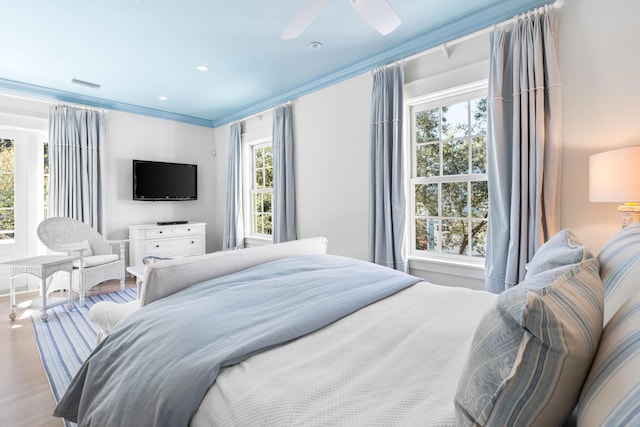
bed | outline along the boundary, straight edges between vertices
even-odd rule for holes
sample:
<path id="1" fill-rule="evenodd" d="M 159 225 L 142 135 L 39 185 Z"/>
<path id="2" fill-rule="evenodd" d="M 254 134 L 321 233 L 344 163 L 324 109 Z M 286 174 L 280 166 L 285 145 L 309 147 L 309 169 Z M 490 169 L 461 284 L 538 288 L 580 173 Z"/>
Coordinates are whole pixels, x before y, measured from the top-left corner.
<path id="1" fill-rule="evenodd" d="M 85 362 L 54 411 L 56 415 L 86 426 L 164 426 L 403 425 L 412 426 L 497 425 L 634 425 L 640 422 L 640 293 L 640 224 L 633 224 L 615 235 L 595 258 L 570 230 L 563 230 L 542 246 L 528 265 L 526 280 L 500 295 L 456 287 L 439 286 L 374 264 L 326 254 L 327 241 L 319 238 L 158 263 L 147 269 L 140 300 L 141 306 L 115 325 Z"/>

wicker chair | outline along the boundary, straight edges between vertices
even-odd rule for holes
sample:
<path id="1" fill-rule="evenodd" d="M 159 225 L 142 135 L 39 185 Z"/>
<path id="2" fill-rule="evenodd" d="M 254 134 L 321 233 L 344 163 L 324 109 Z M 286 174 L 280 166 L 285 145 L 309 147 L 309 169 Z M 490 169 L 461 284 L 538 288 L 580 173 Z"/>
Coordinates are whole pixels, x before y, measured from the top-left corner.
<path id="1" fill-rule="evenodd" d="M 47 218 L 39 224 L 37 232 L 39 239 L 50 251 L 67 254 L 71 256 L 77 256 L 71 277 L 71 291 L 79 293 L 81 307 L 85 302 L 86 291 L 98 284 L 111 279 L 119 279 L 121 291 L 125 286 L 125 245 L 129 240 L 121 240 L 115 241 L 106 239 L 92 227 L 78 220 L 62 217 Z M 113 254 L 113 248 L 119 245 L 119 253 Z"/>

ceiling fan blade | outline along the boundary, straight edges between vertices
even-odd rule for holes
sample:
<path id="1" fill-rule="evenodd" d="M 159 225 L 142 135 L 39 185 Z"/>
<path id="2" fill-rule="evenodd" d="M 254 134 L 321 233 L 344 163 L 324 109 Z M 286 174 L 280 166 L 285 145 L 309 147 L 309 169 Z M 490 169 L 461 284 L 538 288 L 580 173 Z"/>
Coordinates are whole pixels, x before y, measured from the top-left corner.
<path id="1" fill-rule="evenodd" d="M 389 2 L 386 0 L 350 0 L 351 4 L 365 21 L 372 27 L 382 35 L 386 35 L 390 33 L 400 25 L 401 21 Z"/>
<path id="2" fill-rule="evenodd" d="M 327 0 L 308 0 L 304 7 L 289 23 L 285 28 L 281 35 L 281 39 L 293 39 L 298 37 L 315 19 L 318 16 L 325 4 Z"/>

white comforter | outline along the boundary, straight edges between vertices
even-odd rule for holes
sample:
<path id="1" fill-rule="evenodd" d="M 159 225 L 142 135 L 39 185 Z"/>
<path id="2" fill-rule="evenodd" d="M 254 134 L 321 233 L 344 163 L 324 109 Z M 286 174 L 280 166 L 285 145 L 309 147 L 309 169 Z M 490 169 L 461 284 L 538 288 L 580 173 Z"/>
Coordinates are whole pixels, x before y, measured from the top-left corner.
<path id="1" fill-rule="evenodd" d="M 384 300 L 369 306 L 318 331 L 290 343 L 254 356 L 232 367 L 222 370 L 191 422 L 192 427 L 214 426 L 361 425 L 452 426 L 454 422 L 453 400 L 460 373 L 477 324 L 496 298 L 494 294 L 462 288 L 447 287 L 421 282 Z"/>

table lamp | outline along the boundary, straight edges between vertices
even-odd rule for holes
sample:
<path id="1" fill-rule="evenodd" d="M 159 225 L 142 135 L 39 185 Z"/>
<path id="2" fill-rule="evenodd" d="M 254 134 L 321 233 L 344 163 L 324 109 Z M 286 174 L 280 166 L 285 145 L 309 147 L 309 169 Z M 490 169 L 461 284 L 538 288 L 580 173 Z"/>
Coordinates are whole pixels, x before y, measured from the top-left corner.
<path id="1" fill-rule="evenodd" d="M 624 203 L 617 208 L 622 218 L 622 228 L 634 222 L 640 221 L 640 175 L 640 146 L 633 146 L 592 155 L 589 164 L 589 198 L 591 202 L 613 202 Z"/>

